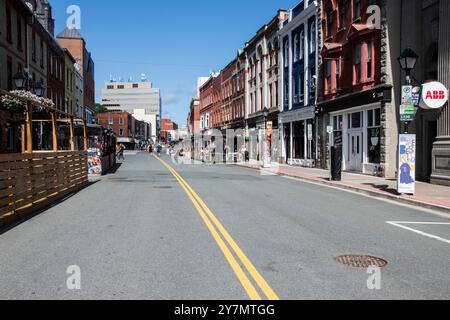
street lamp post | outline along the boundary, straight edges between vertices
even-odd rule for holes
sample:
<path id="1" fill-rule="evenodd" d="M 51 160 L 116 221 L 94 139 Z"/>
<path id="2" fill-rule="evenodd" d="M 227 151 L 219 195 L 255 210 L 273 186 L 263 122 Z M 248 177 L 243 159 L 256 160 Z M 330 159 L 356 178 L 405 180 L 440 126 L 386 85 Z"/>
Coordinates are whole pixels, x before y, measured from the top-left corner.
<path id="1" fill-rule="evenodd" d="M 406 75 L 406 86 L 402 86 L 401 108 L 403 108 L 406 115 L 406 108 L 411 109 L 407 112 L 413 112 L 413 118 L 404 118 L 405 129 L 403 135 L 399 134 L 398 145 L 398 156 L 399 156 L 397 172 L 397 189 L 398 193 L 407 193 L 414 194 L 415 190 L 415 183 L 416 177 L 415 173 L 416 159 L 416 136 L 408 134 L 409 132 L 409 122 L 413 120 L 415 110 L 415 107 L 412 102 L 412 89 L 411 72 L 414 68 L 419 57 L 411 48 L 408 48 L 403 51 L 398 59 L 401 69 L 405 71 Z"/>

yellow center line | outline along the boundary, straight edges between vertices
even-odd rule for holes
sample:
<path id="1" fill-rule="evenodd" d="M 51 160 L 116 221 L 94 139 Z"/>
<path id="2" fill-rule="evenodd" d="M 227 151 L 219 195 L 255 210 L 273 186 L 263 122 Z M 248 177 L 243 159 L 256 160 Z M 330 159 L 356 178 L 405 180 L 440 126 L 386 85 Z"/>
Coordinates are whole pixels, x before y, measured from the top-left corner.
<path id="1" fill-rule="evenodd" d="M 248 272 L 259 287 L 269 300 L 279 300 L 278 297 L 237 244 L 221 223 L 198 195 L 180 175 L 169 165 L 164 160 L 157 158 L 172 174 L 177 180 L 188 195 L 191 200 L 192 201 L 205 222 L 227 258 L 231 266 L 249 295 L 251 299 L 253 299 L 246 287 L 248 284 L 244 285 L 240 273 L 238 274 L 227 255 L 219 243 L 218 239 L 214 235 L 216 233 L 222 244 L 223 242 L 216 230 L 214 226 L 219 230 L 219 232 L 225 239 L 231 248 L 238 257 Z M 259 300 L 260 298 L 255 289 L 255 291 Z M 225 246 L 227 252 L 229 252 L 228 247 Z M 232 260 L 236 261 L 233 256 L 231 256 Z M 249 278 L 247 278 L 244 273 L 244 280 Z M 238 268 L 242 271 L 242 270 L 238 264 Z M 251 287 L 249 287 L 254 289 L 250 282 Z M 211 227 L 215 232 L 211 231 Z"/>

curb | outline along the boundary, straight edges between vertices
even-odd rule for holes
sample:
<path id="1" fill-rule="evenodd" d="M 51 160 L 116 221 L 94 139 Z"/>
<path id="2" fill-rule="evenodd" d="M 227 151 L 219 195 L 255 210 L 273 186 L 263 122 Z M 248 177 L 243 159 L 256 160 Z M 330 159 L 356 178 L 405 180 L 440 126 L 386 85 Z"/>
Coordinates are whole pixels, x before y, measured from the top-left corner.
<path id="1" fill-rule="evenodd" d="M 327 186 L 335 187 L 343 190 L 347 190 L 362 194 L 384 199 L 389 200 L 400 203 L 437 211 L 450 215 L 450 207 L 442 206 L 430 203 L 410 199 L 406 199 L 399 196 L 391 195 L 378 192 L 355 187 L 341 184 L 337 183 L 331 183 L 327 181 L 319 180 L 314 179 L 305 177 L 301 177 L 290 174 L 284 173 L 274 173 L 274 175 L 291 177 L 297 179 L 301 181 L 310 182 Z M 250 169 L 259 171 L 261 169 L 253 167 L 237 165 L 238 167 Z"/>

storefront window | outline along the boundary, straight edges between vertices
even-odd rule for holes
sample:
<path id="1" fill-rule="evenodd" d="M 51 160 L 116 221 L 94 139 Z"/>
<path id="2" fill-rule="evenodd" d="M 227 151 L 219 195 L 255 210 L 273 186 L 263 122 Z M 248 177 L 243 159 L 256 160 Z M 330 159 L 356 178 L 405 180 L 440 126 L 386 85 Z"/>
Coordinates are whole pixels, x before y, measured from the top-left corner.
<path id="1" fill-rule="evenodd" d="M 371 110 L 367 111 L 368 119 L 368 162 L 374 164 L 380 164 L 381 162 L 381 113 L 381 109 Z"/>

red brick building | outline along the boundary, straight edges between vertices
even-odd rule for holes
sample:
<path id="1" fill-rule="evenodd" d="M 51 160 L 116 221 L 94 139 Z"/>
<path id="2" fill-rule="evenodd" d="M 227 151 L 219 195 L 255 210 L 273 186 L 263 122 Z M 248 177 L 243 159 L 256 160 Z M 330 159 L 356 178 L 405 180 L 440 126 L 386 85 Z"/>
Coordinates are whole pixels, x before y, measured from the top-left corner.
<path id="1" fill-rule="evenodd" d="M 89 118 L 95 108 L 95 68 L 91 53 L 87 50 L 85 41 L 83 37 L 77 29 L 69 29 L 67 28 L 57 36 L 57 40 L 60 46 L 67 49 L 76 60 L 81 67 L 83 79 L 83 94 L 84 96 L 83 107 L 86 108 L 86 112 L 88 123 L 93 121 Z"/>
<path id="2" fill-rule="evenodd" d="M 323 117 L 322 134 L 322 154 L 326 154 L 326 147 L 329 142 L 325 130 L 328 125 L 333 126 L 334 138 L 342 145 L 344 170 L 373 174 L 384 174 L 388 168 L 389 161 L 395 153 L 395 148 L 388 145 L 389 136 L 385 130 L 389 121 L 395 121 L 395 109 L 390 105 L 392 94 L 392 86 L 385 83 L 382 74 L 382 64 L 386 62 L 386 54 L 381 51 L 382 35 L 380 30 L 368 23 L 367 7 L 379 3 L 375 0 L 324 0 L 322 10 L 322 27 L 323 47 L 321 59 L 322 77 L 323 81 L 321 85 L 323 94 L 318 105 Z"/>
<path id="3" fill-rule="evenodd" d="M 141 141 L 147 141 L 149 138 L 149 125 L 144 122 L 136 120 L 130 113 L 122 111 L 113 111 L 107 113 L 97 114 L 98 121 L 101 126 L 112 129 L 115 134 L 118 138 L 118 141 L 126 142 L 127 141 L 132 144 Z"/>
<path id="4" fill-rule="evenodd" d="M 212 74 L 210 78 L 200 89 L 200 132 L 213 128 L 211 120 L 212 115 L 215 113 L 214 106 L 215 106 L 213 96 L 213 91 L 214 81 L 220 74 Z"/>
<path id="5" fill-rule="evenodd" d="M 171 137 L 171 132 L 178 130 L 178 125 L 171 120 L 169 119 L 162 119 L 161 122 L 161 130 L 160 134 L 161 140 L 168 143 Z"/>
<path id="6" fill-rule="evenodd" d="M 188 129 L 190 136 L 197 135 L 200 131 L 200 100 L 194 97 L 191 101 L 190 107 L 190 111 L 187 119 Z"/>

